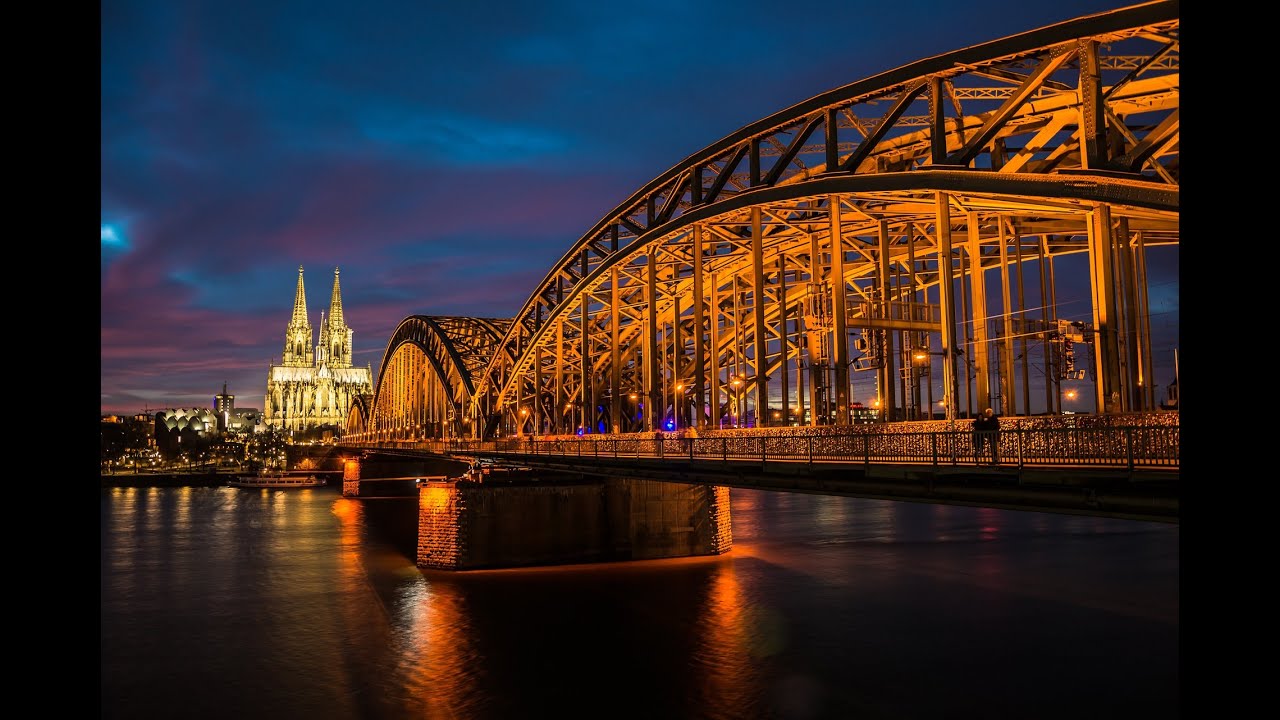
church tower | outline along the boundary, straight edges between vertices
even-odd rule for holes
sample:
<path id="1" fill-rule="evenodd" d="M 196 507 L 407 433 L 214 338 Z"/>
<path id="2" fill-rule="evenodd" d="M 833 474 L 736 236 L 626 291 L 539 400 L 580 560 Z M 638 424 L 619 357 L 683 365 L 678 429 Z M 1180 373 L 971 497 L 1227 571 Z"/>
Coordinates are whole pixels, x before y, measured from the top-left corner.
<path id="1" fill-rule="evenodd" d="M 318 346 L 322 349 L 319 355 L 328 367 L 338 369 L 352 367 L 352 353 L 353 331 L 345 325 L 343 311 L 339 279 L 339 269 L 335 267 L 331 299 L 327 318 L 322 317 Z"/>
<path id="2" fill-rule="evenodd" d="M 339 270 L 335 268 L 329 312 L 320 316 L 318 342 L 312 346 L 312 327 L 307 318 L 303 271 L 300 265 L 292 317 L 287 329 L 282 364 L 269 366 L 267 390 L 264 400 L 264 424 L 294 432 L 305 432 L 319 427 L 340 434 L 356 397 L 372 394 L 372 369 L 352 367 L 353 331 L 345 325 L 339 282 Z"/>
<path id="3" fill-rule="evenodd" d="M 298 276 L 292 318 L 287 328 L 282 363 L 286 367 L 310 367 L 314 362 L 314 352 L 312 348 L 312 328 L 307 317 L 306 304 L 303 275 L 303 267 L 299 265 Z"/>

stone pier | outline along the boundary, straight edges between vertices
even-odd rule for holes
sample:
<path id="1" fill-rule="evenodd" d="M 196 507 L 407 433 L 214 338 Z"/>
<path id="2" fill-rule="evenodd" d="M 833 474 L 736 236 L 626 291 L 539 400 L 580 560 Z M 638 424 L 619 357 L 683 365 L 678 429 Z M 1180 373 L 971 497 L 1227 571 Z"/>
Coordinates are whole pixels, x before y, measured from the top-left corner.
<path id="1" fill-rule="evenodd" d="M 611 480 L 487 482 L 453 479 L 444 481 L 423 481 L 419 487 L 417 564 L 421 567 L 454 570 L 711 555 L 727 552 L 732 546 L 729 488 L 638 480 Z"/>
<path id="2" fill-rule="evenodd" d="M 399 458 L 373 455 L 375 456 L 344 458 L 343 463 L 343 496 L 353 498 L 372 495 L 414 497 L 418 492 L 414 484 L 414 478 L 433 477 L 455 477 L 466 471 L 468 465 L 462 462 L 439 458 Z"/>
<path id="3" fill-rule="evenodd" d="M 342 493 L 344 497 L 358 497 L 361 466 L 360 460 L 355 458 L 349 458 L 344 461 L 343 466 L 343 488 Z"/>

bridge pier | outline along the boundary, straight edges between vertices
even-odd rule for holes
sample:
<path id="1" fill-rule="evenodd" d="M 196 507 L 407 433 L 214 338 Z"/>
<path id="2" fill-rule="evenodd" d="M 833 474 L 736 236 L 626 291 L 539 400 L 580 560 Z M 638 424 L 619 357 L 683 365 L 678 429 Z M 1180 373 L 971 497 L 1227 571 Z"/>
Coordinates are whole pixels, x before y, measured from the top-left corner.
<path id="1" fill-rule="evenodd" d="M 426 481 L 419 485 L 417 566 L 453 570 L 679 557 L 722 554 L 732 548 L 732 535 L 728 488 L 708 485 L 690 485 L 644 480 L 618 480 L 614 479 L 546 482 L 480 483 L 464 480 Z"/>
<path id="2" fill-rule="evenodd" d="M 359 458 L 346 458 L 343 464 L 343 489 L 342 493 L 344 497 L 358 497 L 361 466 Z"/>

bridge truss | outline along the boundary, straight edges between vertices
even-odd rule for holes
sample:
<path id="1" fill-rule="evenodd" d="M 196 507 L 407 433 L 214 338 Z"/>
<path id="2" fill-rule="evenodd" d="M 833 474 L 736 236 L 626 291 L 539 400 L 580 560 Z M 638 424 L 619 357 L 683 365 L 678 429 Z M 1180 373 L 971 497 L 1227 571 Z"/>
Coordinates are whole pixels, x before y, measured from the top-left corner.
<path id="1" fill-rule="evenodd" d="M 1053 410 L 1055 382 L 1087 371 L 1095 381 L 1098 413 L 1155 410 L 1146 273 L 1147 250 L 1179 243 L 1179 3 L 1153 2 L 1081 18 L 930 58 L 824 93 L 749 125 L 690 156 L 634 193 L 572 244 L 510 321 L 410 316 L 396 332 L 383 359 L 370 429 L 439 437 L 653 431 L 662 429 L 851 423 L 850 372 L 873 372 L 882 420 L 912 419 L 932 410 L 919 395 L 933 373 L 941 373 L 946 416 L 994 405 L 1003 415 L 1031 414 L 1031 377 L 1045 377 L 1043 403 Z M 1093 307 L 1067 318 L 1057 316 L 1055 259 L 1082 255 Z M 1091 361 L 1072 366 L 1072 339 L 1090 349 Z"/>

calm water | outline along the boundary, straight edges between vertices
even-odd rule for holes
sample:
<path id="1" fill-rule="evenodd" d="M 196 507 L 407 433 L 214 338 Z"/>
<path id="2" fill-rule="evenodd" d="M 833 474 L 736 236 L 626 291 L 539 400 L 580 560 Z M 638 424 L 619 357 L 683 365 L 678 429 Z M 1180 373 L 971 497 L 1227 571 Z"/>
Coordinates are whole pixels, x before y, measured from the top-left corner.
<path id="1" fill-rule="evenodd" d="M 101 533 L 101 716 L 125 718 L 589 718 L 1171 718 L 1179 716 L 1178 527 L 1170 525 L 782 493 L 733 490 L 734 551 L 723 557 L 455 574 L 417 569 L 401 520 L 413 518 L 412 500 L 345 500 L 337 488 L 278 491 L 223 488 L 103 489 Z"/>

